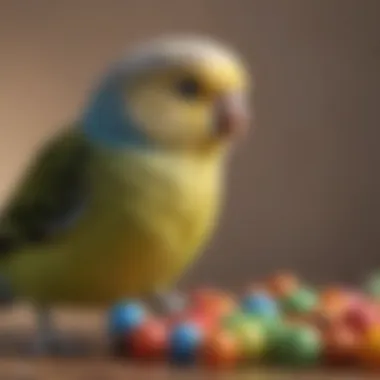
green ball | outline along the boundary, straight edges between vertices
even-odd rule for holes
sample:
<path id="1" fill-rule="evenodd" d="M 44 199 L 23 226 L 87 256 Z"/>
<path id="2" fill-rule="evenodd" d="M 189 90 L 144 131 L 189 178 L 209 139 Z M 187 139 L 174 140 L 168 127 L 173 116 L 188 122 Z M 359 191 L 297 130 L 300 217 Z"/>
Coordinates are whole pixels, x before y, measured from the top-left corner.
<path id="1" fill-rule="evenodd" d="M 365 285 L 366 292 L 371 296 L 377 299 L 380 299 L 380 275 L 378 274 L 377 274 L 370 277 Z"/>
<path id="2" fill-rule="evenodd" d="M 249 322 L 250 318 L 250 317 L 242 312 L 239 311 L 232 314 L 228 315 L 222 319 L 222 326 L 228 329 L 233 328 L 242 324 Z"/>
<path id="3" fill-rule="evenodd" d="M 309 326 L 290 326 L 279 331 L 277 337 L 272 343 L 272 348 L 270 354 L 270 359 L 277 364 L 295 366 L 309 366 L 317 364 L 321 357 L 322 349 L 322 338 L 318 330 Z"/>
<path id="4" fill-rule="evenodd" d="M 275 322 L 267 323 L 264 326 L 265 333 L 266 335 L 266 339 L 267 343 L 265 355 L 266 357 L 270 358 L 284 335 L 286 332 L 288 328 L 284 321 L 280 320 Z"/>
<path id="5" fill-rule="evenodd" d="M 310 289 L 306 288 L 301 288 L 296 291 L 288 296 L 284 298 L 280 301 L 281 307 L 284 313 L 289 314 L 305 314 L 313 310 L 316 306 L 318 302 L 318 294 L 314 291 Z"/>

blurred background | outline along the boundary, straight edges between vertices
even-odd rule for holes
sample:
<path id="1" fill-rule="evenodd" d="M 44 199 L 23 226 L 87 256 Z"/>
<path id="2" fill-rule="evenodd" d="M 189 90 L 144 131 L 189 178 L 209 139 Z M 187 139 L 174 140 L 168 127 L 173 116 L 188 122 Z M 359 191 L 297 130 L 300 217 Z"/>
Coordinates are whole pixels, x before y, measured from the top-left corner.
<path id="1" fill-rule="evenodd" d="M 256 89 L 254 104 L 256 128 L 235 156 L 230 176 L 228 199 L 222 221 L 216 236 L 203 258 L 193 267 L 184 280 L 184 284 L 215 283 L 235 287 L 280 268 L 295 270 L 312 281 L 358 281 L 369 271 L 380 264 L 380 151 L 379 147 L 380 133 L 380 1 L 376 0 L 141 0 L 1 0 L 0 8 L 0 197 L 5 200 L 34 151 L 42 141 L 78 116 L 90 90 L 100 74 L 128 45 L 162 33 L 189 31 L 210 34 L 235 46 L 251 65 L 255 73 Z"/>

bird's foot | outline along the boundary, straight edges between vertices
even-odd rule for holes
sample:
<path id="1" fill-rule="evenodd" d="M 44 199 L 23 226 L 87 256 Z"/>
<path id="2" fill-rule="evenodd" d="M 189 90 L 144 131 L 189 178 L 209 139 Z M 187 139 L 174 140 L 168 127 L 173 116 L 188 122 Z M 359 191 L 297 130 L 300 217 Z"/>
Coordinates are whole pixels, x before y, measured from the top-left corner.
<path id="1" fill-rule="evenodd" d="M 57 356 L 74 357 L 86 355 L 86 348 L 75 339 L 68 339 L 68 337 L 58 333 L 54 328 L 49 311 L 45 310 L 40 310 L 38 314 L 38 325 L 37 334 L 33 342 L 28 348 L 28 353 L 33 356 Z"/>

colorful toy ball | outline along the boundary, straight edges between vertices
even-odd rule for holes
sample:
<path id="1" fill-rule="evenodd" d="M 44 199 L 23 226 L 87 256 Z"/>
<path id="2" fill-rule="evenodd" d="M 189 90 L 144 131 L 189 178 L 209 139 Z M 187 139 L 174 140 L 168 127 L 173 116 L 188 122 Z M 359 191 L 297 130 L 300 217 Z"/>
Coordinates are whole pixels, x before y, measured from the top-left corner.
<path id="1" fill-rule="evenodd" d="M 372 325 L 376 322 L 377 312 L 376 314 L 375 309 L 372 305 L 368 305 L 357 303 L 359 304 L 352 304 L 346 311 L 342 317 L 344 323 L 355 331 L 359 333 L 364 333 Z"/>
<path id="2" fill-rule="evenodd" d="M 233 329 L 251 320 L 251 317 L 241 311 L 236 311 L 238 312 L 233 313 L 222 318 L 221 322 L 222 326 L 228 329 Z"/>
<path id="3" fill-rule="evenodd" d="M 281 300 L 281 307 L 284 312 L 290 314 L 304 314 L 312 312 L 317 309 L 318 303 L 318 298 L 317 294 L 313 290 L 306 288 L 300 288 L 295 291 L 282 299 Z"/>
<path id="4" fill-rule="evenodd" d="M 324 359 L 328 364 L 335 365 L 351 365 L 357 362 L 360 345 L 360 336 L 353 330 L 341 323 L 333 325 L 323 334 L 324 338 Z"/>
<path id="5" fill-rule="evenodd" d="M 273 296 L 278 297 L 284 297 L 288 296 L 299 288 L 299 281 L 297 277 L 291 273 L 287 272 L 279 272 L 271 277 L 268 282 L 268 288 Z"/>
<path id="6" fill-rule="evenodd" d="M 218 327 L 220 319 L 218 315 L 216 315 L 199 310 L 199 311 L 195 310 L 187 315 L 184 319 L 184 320 L 195 324 L 207 333 L 213 330 Z"/>
<path id="7" fill-rule="evenodd" d="M 273 298 L 266 294 L 262 292 L 258 293 L 254 293 L 246 295 L 243 299 L 241 306 L 243 311 L 248 314 L 260 317 L 271 318 L 277 317 L 279 313 L 277 302 Z"/>
<path id="8" fill-rule="evenodd" d="M 168 353 L 171 360 L 174 364 L 183 365 L 187 365 L 195 363 L 198 357 L 200 347 L 203 341 L 203 332 L 201 328 L 196 324 L 187 322 L 178 325 L 174 327 L 169 337 L 168 349 Z"/>
<path id="9" fill-rule="evenodd" d="M 308 366 L 317 364 L 321 356 L 323 346 L 321 336 L 318 330 L 306 325 L 301 325 L 297 326 L 289 326 L 280 332 L 272 348 L 270 360 L 278 364 L 300 367 L 298 366 Z"/>
<path id="10" fill-rule="evenodd" d="M 252 320 L 235 326 L 230 330 L 235 336 L 239 344 L 241 350 L 242 356 L 242 360 L 245 362 L 249 362 L 251 363 L 257 361 L 262 358 L 265 352 L 267 340 L 266 330 L 263 324 L 257 321 Z"/>
<path id="11" fill-rule="evenodd" d="M 145 321 L 146 317 L 146 312 L 144 308 L 140 303 L 131 301 L 132 302 L 126 301 L 117 304 L 112 307 L 109 313 L 108 320 L 108 330 L 112 337 L 124 337 L 128 335 Z"/>
<path id="12" fill-rule="evenodd" d="M 365 333 L 362 340 L 360 348 L 359 355 L 360 362 L 365 368 L 380 370 L 380 324 L 371 326 Z"/>
<path id="13" fill-rule="evenodd" d="M 232 332 L 223 330 L 219 330 L 209 335 L 205 341 L 202 348 L 202 363 L 207 367 L 225 369 L 235 367 L 241 357 L 241 352 L 238 340 Z"/>
<path id="14" fill-rule="evenodd" d="M 348 304 L 349 300 L 349 296 L 346 291 L 338 287 L 329 287 L 322 290 L 319 295 L 319 301 L 321 306 L 330 308 L 331 307 L 332 307 L 340 309 L 345 308 Z"/>
<path id="15" fill-rule="evenodd" d="M 164 321 L 158 320 L 149 320 L 142 324 L 133 331 L 130 337 L 130 347 L 132 356 L 142 359 L 157 359 L 164 356 L 167 346 L 168 328 Z"/>
<path id="16" fill-rule="evenodd" d="M 191 304 L 190 308 L 198 312 L 201 311 L 215 316 L 220 317 L 229 313 L 236 307 L 236 303 L 234 299 L 231 294 L 213 289 L 202 288 L 204 289 L 198 289 L 192 293 L 190 298 Z"/>
<path id="17" fill-rule="evenodd" d="M 379 273 L 375 274 L 372 274 L 368 279 L 365 285 L 366 292 L 372 297 L 378 300 L 380 300 L 380 277 Z"/>
<path id="18" fill-rule="evenodd" d="M 347 309 L 349 305 L 349 298 L 348 294 L 339 288 L 332 287 L 325 289 L 319 294 L 318 309 L 317 313 L 324 321 L 331 322 L 341 318 L 341 317 Z"/>

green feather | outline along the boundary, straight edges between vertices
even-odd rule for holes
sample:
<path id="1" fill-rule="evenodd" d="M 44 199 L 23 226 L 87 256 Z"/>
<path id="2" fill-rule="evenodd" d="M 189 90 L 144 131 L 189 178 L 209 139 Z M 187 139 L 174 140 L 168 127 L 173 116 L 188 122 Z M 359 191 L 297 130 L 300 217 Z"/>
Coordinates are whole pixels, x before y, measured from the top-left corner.
<path id="1" fill-rule="evenodd" d="M 71 216 L 77 214 L 87 195 L 86 167 L 91 156 L 91 151 L 86 141 L 77 128 L 71 128 L 56 136 L 42 148 L 30 165 L 23 180 L 18 186 L 15 193 L 8 203 L 0 219 L 0 255 L 4 254 L 31 242 L 48 240 L 51 236 L 56 234 L 70 225 L 70 219 L 75 220 Z"/>

